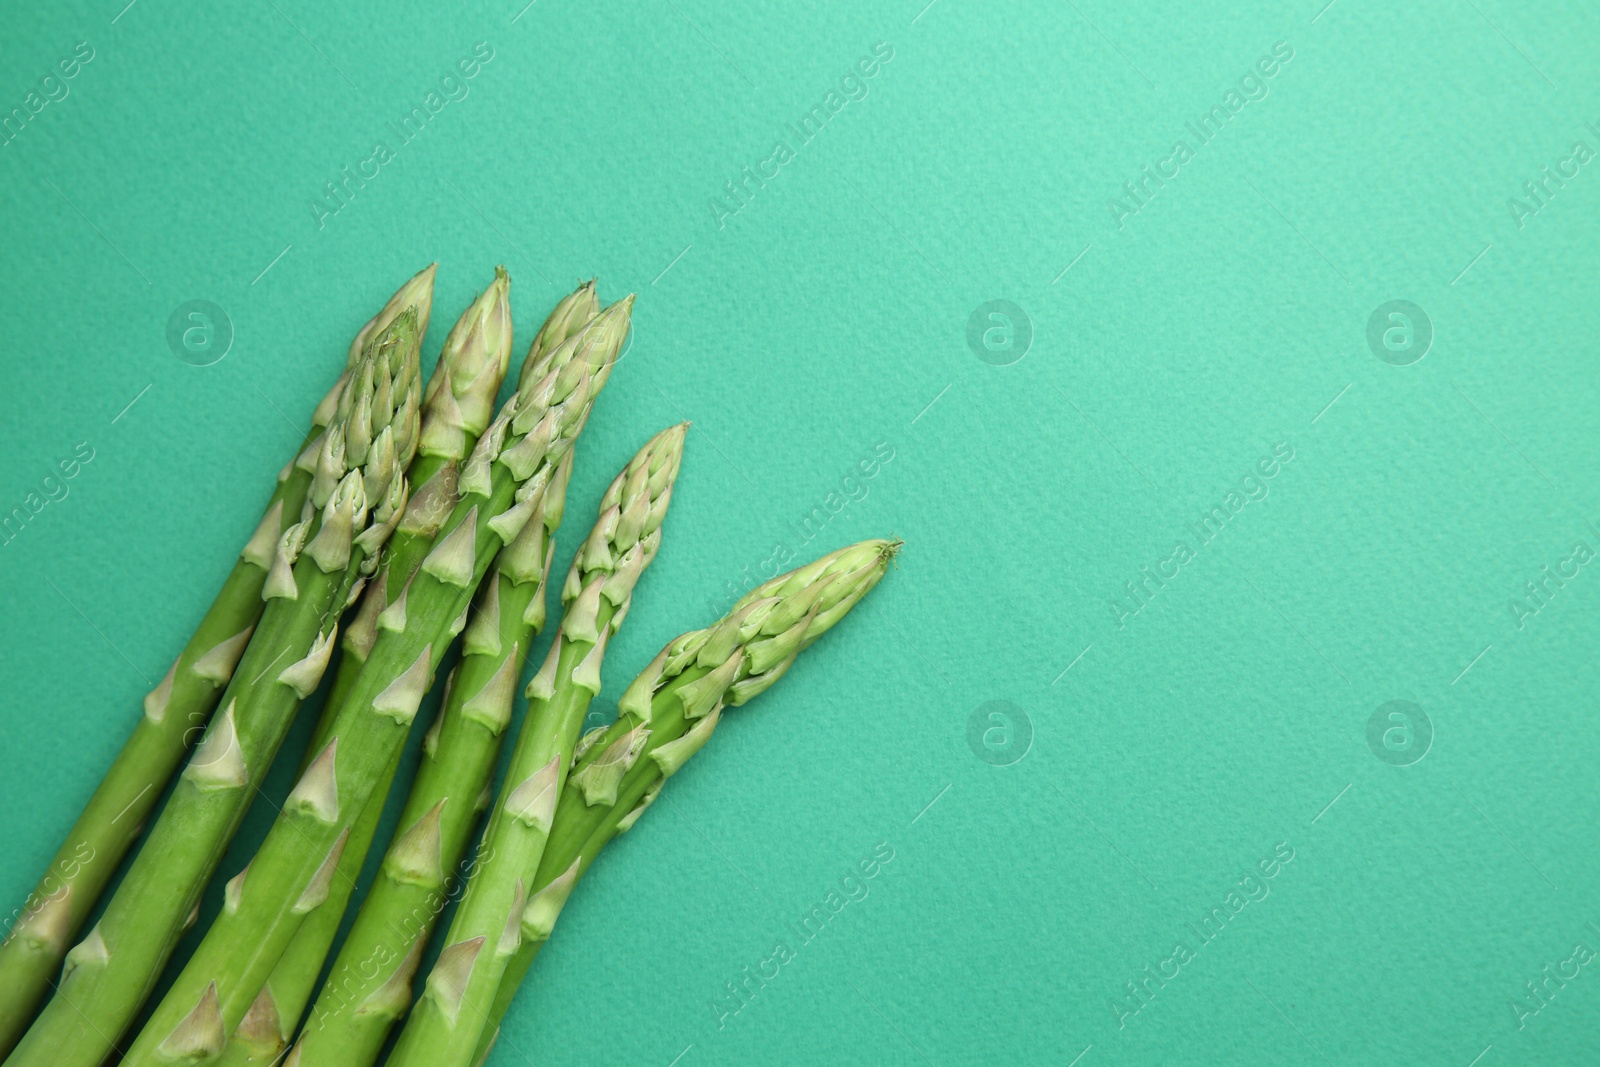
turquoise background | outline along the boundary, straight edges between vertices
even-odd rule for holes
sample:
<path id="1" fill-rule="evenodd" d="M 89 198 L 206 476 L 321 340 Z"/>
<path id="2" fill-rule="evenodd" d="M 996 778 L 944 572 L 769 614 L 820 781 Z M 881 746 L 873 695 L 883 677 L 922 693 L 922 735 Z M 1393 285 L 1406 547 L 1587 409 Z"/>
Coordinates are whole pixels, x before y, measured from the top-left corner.
<path id="1" fill-rule="evenodd" d="M 1600 1041 L 1600 977 L 1586 967 L 1522 1026 L 1511 998 L 1600 933 L 1596 705 L 1600 578 L 1584 566 L 1522 625 L 1510 603 L 1581 544 L 1600 550 L 1594 334 L 1600 168 L 1591 162 L 1520 224 L 1508 201 L 1581 142 L 1600 150 L 1596 13 L 1579 3 L 1169 2 L 568 3 L 330 5 L 278 0 L 208 9 L 161 0 L 28 5 L 11 0 L 0 39 L 0 115 L 84 40 L 95 55 L 0 153 L 1 510 L 17 508 L 79 441 L 95 456 L 0 552 L 5 603 L 0 724 L 0 900 L 19 905 L 220 582 L 354 331 L 407 275 L 441 263 L 426 360 L 497 262 L 511 269 L 518 355 L 555 298 L 594 273 L 607 300 L 637 290 L 635 338 L 583 438 L 558 565 L 564 567 L 611 475 L 654 430 L 685 417 L 695 422 L 662 551 L 608 660 L 602 711 L 665 639 L 711 620 L 779 542 L 807 557 L 869 535 L 905 538 L 899 568 L 777 688 L 737 714 L 582 887 L 510 1016 L 495 1063 L 794 1064 L 1581 1064 Z M 710 204 L 879 43 L 894 57 L 735 214 Z M 1278 445 L 1294 455 L 1134 616 L 1111 607 Z M 204 368 L 178 360 L 164 337 L 174 308 L 201 298 L 223 307 L 236 334 L 225 359 Z M 1368 348 L 1368 316 L 1391 299 L 1419 304 L 1435 334 L 1421 361 L 1395 367 Z M 808 945 L 789 929 L 881 842 L 895 856 Z M 1209 945 L 1187 930 L 1277 846 L 1294 855 Z M 1281 42 L 1293 55 L 1208 145 L 1187 130 Z M 390 129 L 482 41 L 494 56 L 408 145 Z M 1020 307 L 1032 341 L 981 360 L 966 340 L 969 316 L 991 299 Z M 1398 753 L 1368 745 L 1367 720 L 1391 699 L 1417 704 L 1433 736 Z M 1182 139 L 1195 156 L 1121 226 L 1109 202 Z M 310 202 L 381 139 L 396 156 L 321 225 Z M 713 1006 L 782 939 L 795 955 L 737 1016 Z M 1182 941 L 1194 956 L 1133 1015 L 1113 1003 Z M 1016 706 L 992 733 L 969 745 L 969 718 L 996 699 Z M 266 826 L 258 810 L 223 873 L 241 866 Z M 893 453 L 870 480 L 844 482 L 879 447 Z M 796 527 L 820 505 L 828 519 L 805 548 Z"/>

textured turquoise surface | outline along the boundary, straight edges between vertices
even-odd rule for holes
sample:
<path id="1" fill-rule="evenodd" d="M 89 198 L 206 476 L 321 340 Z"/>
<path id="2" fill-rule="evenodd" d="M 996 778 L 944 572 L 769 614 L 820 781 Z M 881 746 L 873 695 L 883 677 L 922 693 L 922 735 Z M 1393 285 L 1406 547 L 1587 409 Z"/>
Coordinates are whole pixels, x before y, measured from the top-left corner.
<path id="1" fill-rule="evenodd" d="M 1164 2 L 571 3 L 329 5 L 283 0 L 202 9 L 165 0 L 8 6 L 0 42 L 0 388 L 4 702 L 0 704 L 0 901 L 19 905 L 221 579 L 353 332 L 405 276 L 440 261 L 428 358 L 497 262 L 511 270 L 519 354 L 553 300 L 591 274 L 608 300 L 637 290 L 636 333 L 581 446 L 559 564 L 564 565 L 613 470 L 662 425 L 695 422 L 662 551 L 608 660 L 602 711 L 666 638 L 709 620 L 775 560 L 892 532 L 907 542 L 898 570 L 773 691 L 737 714 L 581 888 L 508 1021 L 495 1063 L 793 1064 L 1583 1064 L 1600 1040 L 1600 852 L 1596 852 L 1600 595 L 1595 388 L 1600 25 L 1578 3 Z M 168 320 L 191 300 L 222 310 L 189 351 Z M 226 867 L 242 865 L 272 810 L 260 803 Z"/>

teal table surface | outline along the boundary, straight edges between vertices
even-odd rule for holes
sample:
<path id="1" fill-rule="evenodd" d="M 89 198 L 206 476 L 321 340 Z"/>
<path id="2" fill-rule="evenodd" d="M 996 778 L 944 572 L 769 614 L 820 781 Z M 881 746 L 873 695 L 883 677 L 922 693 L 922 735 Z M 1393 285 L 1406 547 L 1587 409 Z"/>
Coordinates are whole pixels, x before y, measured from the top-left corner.
<path id="1" fill-rule="evenodd" d="M 721 4 L 706 0 L 182 4 L 167 0 L 11 3 L 0 36 L 0 589 L 0 904 L 19 906 L 223 577 L 355 330 L 411 272 L 440 263 L 424 365 L 498 262 L 511 271 L 517 359 L 556 298 L 592 275 L 606 300 L 637 292 L 633 340 L 582 440 L 556 566 L 564 568 L 612 473 L 658 428 L 693 420 L 664 546 L 610 652 L 594 722 L 667 638 L 708 622 L 781 563 L 891 533 L 906 547 L 883 585 L 770 693 L 740 710 L 582 885 L 509 1016 L 494 1064 L 1015 1064 L 1572 1065 L 1595 1062 L 1600 1033 L 1600 655 L 1597 277 L 1600 273 L 1600 24 L 1591 5 L 1498 0 L 1161 2 L 914 0 Z M 273 813 L 258 802 L 222 870 L 243 866 Z"/>

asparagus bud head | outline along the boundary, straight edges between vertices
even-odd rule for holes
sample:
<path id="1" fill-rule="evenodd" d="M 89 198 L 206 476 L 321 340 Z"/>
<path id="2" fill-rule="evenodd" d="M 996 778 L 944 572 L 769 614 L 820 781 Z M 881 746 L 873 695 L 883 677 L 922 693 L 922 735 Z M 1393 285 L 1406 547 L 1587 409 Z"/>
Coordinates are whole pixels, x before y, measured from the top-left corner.
<path id="1" fill-rule="evenodd" d="M 339 407 L 345 415 L 345 446 L 349 465 L 364 467 L 374 499 L 382 498 L 390 480 L 409 466 L 416 450 L 420 415 L 420 334 L 416 309 L 407 308 L 369 342 L 368 350 L 352 379 L 363 384 L 347 408 L 342 397 Z M 388 430 L 393 449 L 385 454 L 388 446 L 378 440 Z"/>
<path id="2" fill-rule="evenodd" d="M 596 641 L 599 637 L 595 617 L 602 597 L 616 609 L 609 622 L 609 633 L 616 634 L 630 606 L 633 586 L 654 555 L 659 542 L 659 530 L 670 502 L 673 485 L 680 468 L 688 422 L 667 428 L 651 439 L 616 476 L 601 500 L 599 517 L 583 547 L 576 555 L 563 588 L 562 598 L 567 610 L 561 628 L 568 639 Z"/>
<path id="3" fill-rule="evenodd" d="M 720 621 L 711 627 L 687 633 L 671 641 L 619 699 L 619 712 L 649 722 L 653 696 L 692 665 L 711 671 L 680 690 L 688 719 L 712 713 L 723 703 L 739 706 L 777 681 L 801 651 L 820 637 L 876 585 L 899 550 L 900 542 L 876 539 L 845 547 L 753 589 Z"/>
<path id="4" fill-rule="evenodd" d="M 509 363 L 512 335 L 509 301 L 509 277 L 503 267 L 497 267 L 493 281 L 458 320 L 447 338 L 423 400 L 423 436 L 419 447 L 424 454 L 459 459 L 464 458 L 468 436 L 480 436 L 494 415 L 494 400 Z"/>
<path id="5" fill-rule="evenodd" d="M 368 341 L 388 327 L 408 308 L 416 308 L 419 337 L 426 334 L 431 314 L 434 281 L 438 263 L 433 263 L 424 268 L 402 285 L 390 298 L 383 308 L 364 325 L 353 340 L 349 351 L 348 366 L 353 367 L 358 363 Z"/>
<path id="6" fill-rule="evenodd" d="M 575 389 L 581 372 L 576 368 L 566 369 L 575 362 L 585 366 L 590 374 L 604 381 L 629 331 L 634 295 L 629 295 L 598 313 L 578 330 L 546 352 L 535 353 L 532 349 L 519 384 L 519 404 L 517 433 L 525 433 L 534 420 L 528 413 L 542 411 L 568 397 Z"/>
<path id="7" fill-rule="evenodd" d="M 595 280 L 591 279 L 566 296 L 559 302 L 535 337 L 523 364 L 521 378 L 529 378 L 529 368 L 589 322 L 599 311 Z"/>

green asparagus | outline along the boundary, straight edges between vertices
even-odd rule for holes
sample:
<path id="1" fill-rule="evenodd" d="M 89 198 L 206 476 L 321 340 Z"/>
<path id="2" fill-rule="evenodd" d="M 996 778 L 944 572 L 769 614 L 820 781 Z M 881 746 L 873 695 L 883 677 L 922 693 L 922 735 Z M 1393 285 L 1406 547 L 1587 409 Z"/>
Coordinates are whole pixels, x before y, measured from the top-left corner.
<path id="1" fill-rule="evenodd" d="M 287 527 L 297 520 L 309 489 L 320 440 L 349 372 L 349 365 L 313 414 L 312 429 L 278 477 L 277 486 L 257 527 L 201 623 L 157 688 L 145 697 L 143 717 L 66 838 L 0 950 L 0 1059 L 9 1052 L 24 1030 L 70 944 L 147 819 L 152 808 L 186 752 L 198 740 L 262 612 L 261 592 L 277 541 Z M 424 318 L 431 295 L 432 266 L 407 282 L 361 333 L 386 326 L 404 306 L 418 305 Z"/>
<path id="2" fill-rule="evenodd" d="M 580 742 L 536 873 L 528 882 L 528 895 L 519 915 L 510 915 L 496 947 L 511 952 L 491 1001 L 478 1011 L 460 1013 L 454 1040 L 425 1058 L 393 1057 L 389 1067 L 462 1067 L 484 1060 L 513 997 L 575 885 L 606 841 L 631 827 L 658 794 L 664 782 L 703 746 L 717 726 L 724 705 L 739 706 L 770 687 L 789 669 L 797 655 L 840 620 L 882 578 L 900 543 L 871 539 L 842 549 L 751 590 L 723 619 L 707 629 L 689 632 L 671 641 L 620 696 L 616 723 L 588 732 Z M 450 962 L 442 954 L 428 983 Z"/>
<path id="3" fill-rule="evenodd" d="M 322 905 L 347 838 L 404 739 L 439 658 L 465 623 L 471 595 L 501 545 L 512 542 L 536 510 L 609 372 L 627 331 L 631 297 L 606 310 L 542 361 L 551 369 L 519 389 L 483 435 L 457 481 L 462 496 L 415 575 L 378 620 L 378 636 L 333 725 L 329 742 L 298 782 L 251 864 L 235 878 L 225 907 L 123 1060 L 130 1067 L 185 1059 L 197 1063 L 214 1061 L 250 1007 L 306 915 Z"/>
<path id="4" fill-rule="evenodd" d="M 771 581 L 748 594 L 716 626 L 675 638 L 619 700 L 619 720 L 610 728 L 591 731 L 580 744 L 579 764 L 598 764 L 609 781 L 618 763 L 631 760 L 610 806 L 590 806 L 587 794 L 569 789 L 559 803 L 556 822 L 522 917 L 520 946 L 501 983 L 471 1063 L 481 1066 L 488 1058 L 511 1002 L 576 884 L 608 841 L 631 828 L 659 794 L 664 781 L 705 744 L 720 718 L 721 704 L 741 705 L 776 682 L 799 654 L 844 615 L 880 580 L 899 547 L 899 541 L 866 541 L 848 547 Z M 729 676 L 737 680 L 724 688 L 721 675 L 729 666 L 721 657 L 730 637 L 743 646 L 744 662 Z M 642 727 L 648 735 L 642 743 L 629 738 Z M 782 630 L 799 610 L 803 615 L 789 630 Z M 793 644 L 794 632 L 804 625 L 799 644 Z M 720 689 L 720 703 L 705 703 Z"/>
<path id="5" fill-rule="evenodd" d="M 416 447 L 419 398 L 417 310 L 409 307 L 371 337 L 337 402 L 336 414 L 319 450 L 309 498 L 301 520 L 282 534 L 262 590 L 268 605 L 223 697 L 221 706 L 135 862 L 94 930 L 67 955 L 63 983 L 8 1062 L 11 1067 L 95 1067 L 110 1053 L 151 989 L 286 732 L 299 702 L 315 688 L 327 664 L 339 616 L 400 516 L 408 493 L 403 471 Z"/>
<path id="6" fill-rule="evenodd" d="M 336 710 L 342 703 L 376 637 L 376 618 L 401 591 L 429 549 L 441 523 L 449 517 L 459 498 L 457 487 L 460 463 L 468 456 L 493 415 L 493 404 L 508 365 L 512 330 L 509 315 L 509 277 L 498 267 L 494 281 L 453 327 L 425 395 L 424 427 L 417 456 L 407 474 L 413 490 L 404 516 L 386 548 L 381 565 L 381 579 L 370 583 L 356 616 L 345 629 L 341 645 L 342 655 L 324 708 Z"/>
<path id="7" fill-rule="evenodd" d="M 479 592 L 478 612 L 465 637 L 466 652 L 456 674 L 447 683 L 447 698 L 430 738 L 436 738 L 439 725 L 460 713 L 456 707 L 500 675 L 505 658 L 516 656 L 510 677 L 520 675 L 531 635 L 543 625 L 544 583 L 549 562 L 549 538 L 560 521 L 571 460 L 569 451 L 545 496 L 542 525 L 530 522 L 518 539 L 500 553 L 500 575 Z M 330 898 L 330 905 L 309 916 L 243 1023 L 221 1061 L 225 1067 L 272 1062 L 311 995 L 324 958 L 342 916 L 343 902 Z M 340 958 L 365 961 L 358 971 L 337 962 L 313 1016 L 319 1020 L 317 1041 L 360 1043 L 364 1034 L 375 1031 L 380 1046 L 388 1024 L 367 1013 L 345 1013 L 338 1026 L 326 1022 L 357 985 L 367 985 L 365 971 L 376 965 L 359 946 L 367 942 L 371 925 L 358 918 Z M 598 308 L 592 280 L 560 301 L 534 339 L 522 368 L 531 380 L 543 357 L 592 319 Z M 389 781 L 382 781 L 362 818 L 355 825 L 343 859 L 353 884 L 376 828 L 378 799 L 387 796 Z M 492 642 L 478 638 L 490 617 L 507 620 L 508 628 L 523 627 L 529 632 L 519 641 L 511 632 L 498 642 L 498 651 L 488 656 Z M 412 825 L 432 804 L 403 814 L 403 825 Z M 545 537 L 545 546 L 528 556 L 525 543 L 537 536 Z M 536 581 L 528 568 L 529 559 L 543 564 Z M 338 1054 L 352 1064 L 357 1053 L 347 1047 Z M 381 880 L 372 892 L 381 896 L 389 883 Z M 377 1046 L 364 1056 L 367 1063 L 376 1058 Z M 450 871 L 456 860 L 444 861 L 443 870 Z M 380 956 L 387 948 L 374 946 L 371 952 Z M 346 664 L 358 662 L 347 653 Z"/>
<path id="8" fill-rule="evenodd" d="M 527 689 L 531 704 L 506 776 L 503 798 L 492 809 L 480 853 L 484 858 L 471 877 L 437 965 L 405 1029 L 393 1062 L 445 1063 L 453 1046 L 472 1052 L 480 1022 L 492 1002 L 502 972 L 516 946 L 515 931 L 531 877 L 539 862 L 568 765 L 590 702 L 601 686 L 601 658 L 628 611 L 635 582 L 657 553 L 688 426 L 679 424 L 658 434 L 625 466 L 602 499 L 599 520 L 576 556 L 563 588 L 564 616 L 543 668 Z M 384 1005 L 396 1019 L 409 999 L 409 983 Z M 299 1067 L 370 1062 L 302 1057 Z"/>
<path id="9" fill-rule="evenodd" d="M 419 514 L 441 509 L 440 484 L 447 478 L 453 495 L 455 468 L 469 453 L 493 415 L 493 403 L 508 365 L 512 338 L 508 295 L 509 279 L 503 268 L 497 268 L 494 280 L 462 315 L 448 336 L 423 395 L 418 452 L 407 471 L 408 483 L 422 487 L 410 495 L 403 517 L 385 549 L 379 573 L 368 585 L 363 604 L 378 598 L 396 568 L 395 555 L 408 556 L 429 521 L 436 527 L 438 518 L 419 520 Z M 234 1035 L 220 1064 L 230 1067 L 275 1063 L 314 989 L 316 976 L 336 935 L 382 811 L 387 782 L 354 826 L 329 887 L 329 903 L 310 914 Z M 340 696 L 334 693 L 325 703 L 301 768 L 302 773 L 326 742 Z M 346 627 L 343 643 L 347 651 L 335 676 L 335 689 L 353 679 L 360 662 L 348 653 L 351 627 Z"/>
<path id="10" fill-rule="evenodd" d="M 458 497 L 456 490 L 460 461 L 467 457 L 493 414 L 492 401 L 509 358 L 511 335 L 505 292 L 508 282 L 500 270 L 494 285 L 463 315 L 449 337 L 425 397 L 419 453 L 407 474 L 419 487 L 386 551 L 381 578 L 369 584 L 357 621 L 345 628 L 341 661 L 301 771 L 325 744 L 331 724 L 376 637 L 376 620 L 388 603 L 389 590 L 402 590 Z M 218 1067 L 246 1067 L 277 1062 L 310 998 L 375 833 L 399 759 L 388 767 L 361 817 L 353 825 L 325 904 L 307 917 L 230 1040 Z M 598 309 L 592 281 L 561 300 L 537 335 L 523 368 L 533 370 L 542 356 L 593 318 Z M 546 515 L 558 515 L 565 482 L 548 489 Z M 499 369 L 491 385 L 488 374 L 473 371 L 493 350 Z M 429 432 L 436 420 L 461 425 L 461 432 Z M 461 368 L 449 378 L 454 389 L 440 390 L 435 385 L 452 365 Z"/>

